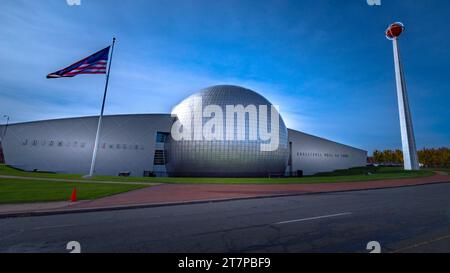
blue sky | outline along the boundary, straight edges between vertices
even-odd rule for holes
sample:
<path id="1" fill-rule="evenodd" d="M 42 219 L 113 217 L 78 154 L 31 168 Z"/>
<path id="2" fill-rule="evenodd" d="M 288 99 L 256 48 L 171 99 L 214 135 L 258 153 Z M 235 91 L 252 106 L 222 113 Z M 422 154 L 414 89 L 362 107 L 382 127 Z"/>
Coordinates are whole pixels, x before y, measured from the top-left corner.
<path id="1" fill-rule="evenodd" d="M 167 113 L 186 96 L 204 87 L 217 84 L 230 84 L 241 85 L 259 92 L 280 107 L 281 113 L 289 127 L 369 150 L 401 147 L 391 43 L 384 38 L 384 31 L 389 23 L 400 20 L 408 27 L 400 42 L 418 147 L 450 146 L 450 2 L 445 0 L 383 0 L 380 7 L 368 6 L 365 0 L 294 0 L 290 1 L 222 0 L 209 1 L 197 0 L 81 0 L 82 6 L 68 6 L 65 0 L 0 0 L 0 115 L 9 114 L 12 122 L 99 114 L 105 76 L 83 75 L 74 78 L 47 80 L 46 75 L 107 46 L 114 35 L 118 39 L 112 68 L 106 114 L 134 113 Z"/>

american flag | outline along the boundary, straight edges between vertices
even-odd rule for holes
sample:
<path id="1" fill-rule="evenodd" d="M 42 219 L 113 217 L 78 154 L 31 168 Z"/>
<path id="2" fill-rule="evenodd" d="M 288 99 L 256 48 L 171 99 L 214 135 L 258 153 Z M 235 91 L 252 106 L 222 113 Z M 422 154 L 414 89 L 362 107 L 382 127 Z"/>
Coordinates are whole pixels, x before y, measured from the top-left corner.
<path id="1" fill-rule="evenodd" d="M 110 45 L 108 47 L 97 52 L 91 55 L 86 58 L 75 63 L 65 68 L 55 72 L 47 75 L 47 79 L 54 78 L 69 77 L 73 77 L 80 74 L 106 74 L 109 55 Z"/>

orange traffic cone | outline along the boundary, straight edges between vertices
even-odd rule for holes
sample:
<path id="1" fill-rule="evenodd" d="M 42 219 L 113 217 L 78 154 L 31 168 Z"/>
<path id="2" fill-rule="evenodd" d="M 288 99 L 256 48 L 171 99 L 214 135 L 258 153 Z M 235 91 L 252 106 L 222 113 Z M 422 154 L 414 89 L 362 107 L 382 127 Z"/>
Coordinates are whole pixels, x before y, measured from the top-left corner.
<path id="1" fill-rule="evenodd" d="M 71 198 L 71 202 L 76 202 L 77 200 L 77 196 L 76 187 L 74 187 L 72 193 Z"/>

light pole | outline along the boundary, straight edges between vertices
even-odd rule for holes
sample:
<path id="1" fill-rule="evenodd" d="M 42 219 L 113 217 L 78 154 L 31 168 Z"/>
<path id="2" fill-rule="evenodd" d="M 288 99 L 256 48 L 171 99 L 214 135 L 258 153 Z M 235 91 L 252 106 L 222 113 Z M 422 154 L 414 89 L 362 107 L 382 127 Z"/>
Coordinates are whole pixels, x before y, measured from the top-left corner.
<path id="1" fill-rule="evenodd" d="M 5 138 L 7 130 L 9 123 L 10 117 L 7 115 L 2 116 L 5 118 L 6 118 L 6 123 L 4 131 L 2 135 L 1 141 L 2 140 Z"/>
<path id="2" fill-rule="evenodd" d="M 419 170 L 419 164 L 415 141 L 411 113 L 407 93 L 406 84 L 399 52 L 398 41 L 399 36 L 402 34 L 405 28 L 403 24 L 397 21 L 389 26 L 385 33 L 387 39 L 393 41 L 394 60 L 395 68 L 396 82 L 400 123 L 402 143 L 404 163 L 404 170 Z"/>

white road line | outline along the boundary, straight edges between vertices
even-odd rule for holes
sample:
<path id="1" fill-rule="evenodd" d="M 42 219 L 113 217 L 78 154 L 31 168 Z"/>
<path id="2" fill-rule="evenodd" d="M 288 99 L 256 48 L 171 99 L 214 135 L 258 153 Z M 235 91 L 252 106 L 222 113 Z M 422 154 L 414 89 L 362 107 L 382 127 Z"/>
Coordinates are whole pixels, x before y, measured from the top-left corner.
<path id="1" fill-rule="evenodd" d="M 315 220 L 320 219 L 329 218 L 343 216 L 353 214 L 350 212 L 346 212 L 344 213 L 340 213 L 336 214 L 328 215 L 313 217 L 298 219 L 286 221 L 278 222 L 274 223 L 274 225 L 278 225 L 291 223 L 307 221 L 311 220 Z"/>
<path id="2" fill-rule="evenodd" d="M 61 225 L 47 226 L 32 228 L 33 231 L 40 230 L 48 229 L 61 228 L 65 228 L 77 226 L 73 224 L 71 225 Z"/>
<path id="3" fill-rule="evenodd" d="M 446 235 L 432 240 L 426 241 L 419 243 L 406 247 L 396 250 L 392 251 L 392 253 L 398 253 L 402 252 L 416 248 L 427 245 L 433 243 L 448 239 L 450 239 L 450 235 Z"/>

